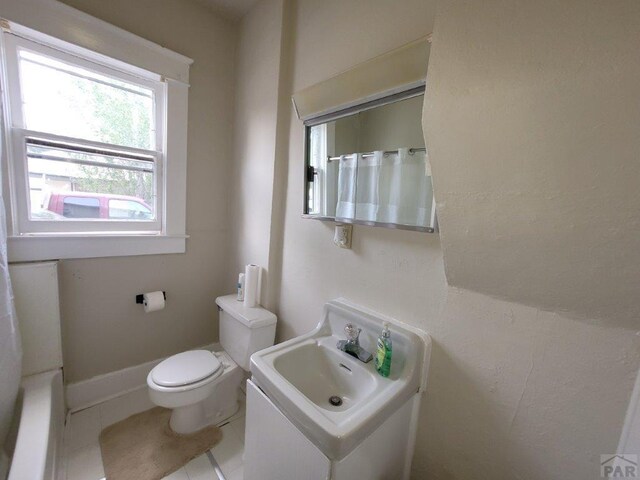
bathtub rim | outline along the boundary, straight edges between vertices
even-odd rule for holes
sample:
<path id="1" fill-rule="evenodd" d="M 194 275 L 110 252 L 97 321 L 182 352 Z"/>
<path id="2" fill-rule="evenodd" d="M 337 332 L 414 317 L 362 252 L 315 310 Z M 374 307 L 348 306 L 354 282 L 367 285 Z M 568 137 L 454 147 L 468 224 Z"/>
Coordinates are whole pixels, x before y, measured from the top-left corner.
<path id="1" fill-rule="evenodd" d="M 21 480 L 27 478 L 35 480 L 58 480 L 64 478 L 64 469 L 62 459 L 65 413 L 62 373 L 62 368 L 32 375 L 23 378 L 20 386 L 22 401 L 18 431 L 7 480 Z"/>

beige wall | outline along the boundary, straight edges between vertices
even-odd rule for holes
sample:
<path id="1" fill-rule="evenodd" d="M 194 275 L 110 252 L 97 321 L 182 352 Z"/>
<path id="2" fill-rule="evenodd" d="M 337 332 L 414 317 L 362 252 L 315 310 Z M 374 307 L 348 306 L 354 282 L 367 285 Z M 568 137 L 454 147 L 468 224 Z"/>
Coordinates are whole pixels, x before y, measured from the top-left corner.
<path id="1" fill-rule="evenodd" d="M 427 137 L 433 159 L 435 188 L 449 283 L 526 304 L 601 320 L 608 324 L 637 328 L 640 311 L 640 222 L 637 215 L 640 210 L 639 109 L 630 107 L 639 103 L 640 62 L 636 61 L 640 35 L 640 3 L 634 0 L 603 2 L 596 0 L 513 2 L 459 0 L 444 3 L 435 30 L 428 79 Z"/>
<path id="2" fill-rule="evenodd" d="M 283 9 L 284 0 L 266 0 L 258 3 L 239 23 L 236 76 L 237 80 L 236 89 L 233 166 L 234 186 L 231 211 L 233 228 L 231 248 L 229 281 L 237 281 L 237 274 L 244 271 L 245 264 L 252 263 L 263 266 L 262 291 L 262 303 L 265 304 L 271 277 L 269 270 L 272 204 L 273 198 L 280 73 Z"/>
<path id="3" fill-rule="evenodd" d="M 321 317 L 323 303 L 340 295 L 429 331 L 434 341 L 429 388 L 421 411 L 413 474 L 416 479 L 598 478 L 600 453 L 614 452 L 638 366 L 638 337 L 625 328 L 624 311 L 605 324 L 574 309 L 571 314 L 548 312 L 538 284 L 529 300 L 533 308 L 448 286 L 439 236 L 355 225 L 352 251 L 332 246 L 333 225 L 301 218 L 303 126 L 288 110 L 288 137 L 284 160 L 276 157 L 276 180 L 287 187 L 275 192 L 274 204 L 285 205 L 281 220 L 274 213 L 272 231 L 284 231 L 281 249 L 272 247 L 270 257 L 279 259 L 281 279 L 276 307 L 279 316 L 278 339 L 286 339 L 310 330 Z M 464 125 L 486 128 L 494 122 L 515 138 L 544 143 L 556 134 L 551 130 L 532 139 L 528 123 L 508 121 L 499 88 L 480 90 L 475 85 L 491 72 L 480 67 L 491 59 L 494 71 L 503 73 L 513 58 L 496 54 L 522 36 L 528 39 L 533 26 L 546 22 L 546 7 L 523 2 L 505 18 L 495 4 L 477 1 L 472 6 L 461 2 L 445 10 L 442 34 L 436 25 L 433 48 L 436 83 L 429 81 L 430 97 L 437 108 L 427 108 L 429 124 L 458 119 L 457 104 L 480 104 L 492 110 L 491 119 L 471 115 Z M 291 57 L 286 59 L 281 83 L 291 87 L 281 94 L 288 100 L 292 93 L 432 31 L 435 2 L 404 0 L 400 2 L 349 0 L 299 0 L 292 3 Z M 466 198 L 469 211 L 477 198 L 460 189 L 461 181 L 476 176 L 489 178 L 483 158 L 489 155 L 483 138 L 466 131 L 454 137 L 435 126 L 428 131 L 434 146 L 430 158 L 440 166 L 434 171 L 439 208 L 446 213 L 447 205 L 438 198 Z M 465 270 L 483 279 L 484 256 L 473 244 L 474 228 L 456 228 L 466 221 L 475 227 L 481 222 L 503 229 L 500 239 L 512 239 L 508 224 L 514 218 L 480 210 L 472 220 L 467 211 L 456 210 L 452 244 L 465 233 L 468 247 L 481 256 L 477 261 L 464 254 Z M 506 140 L 502 167 L 489 171 L 498 178 L 489 186 L 509 188 L 514 198 L 526 198 L 524 214 L 540 207 L 540 198 L 530 195 L 521 180 L 535 172 L 511 169 L 521 158 L 521 150 Z M 556 143 L 564 161 L 556 166 L 560 173 L 581 168 L 583 148 L 575 152 L 568 137 Z M 572 224 L 577 206 L 599 198 L 596 189 L 588 189 L 557 204 L 566 222 Z M 537 258 L 520 252 L 527 261 L 520 264 L 523 274 L 506 269 L 502 278 L 491 280 L 505 292 L 528 271 L 537 273 Z M 557 116 L 556 102 L 544 95 L 535 99 L 536 115 L 559 124 L 568 120 Z M 572 18 L 581 28 L 561 35 L 560 42 L 578 34 L 581 39 L 604 39 L 592 34 L 599 30 L 583 16 Z M 589 278 L 578 263 L 564 276 L 572 281 L 558 287 L 557 297 L 571 296 L 573 285 Z M 490 48 L 476 41 L 487 33 L 477 32 L 463 44 L 455 41 L 465 29 L 474 30 L 477 17 L 483 18 L 482 29 L 493 32 Z M 592 80 L 573 71 L 574 88 L 587 106 L 593 94 L 581 84 Z M 550 239 L 557 225 L 542 222 L 536 235 Z M 565 58 L 548 45 L 540 49 L 557 65 Z M 558 246 L 575 248 L 586 241 L 574 238 L 569 245 L 565 236 L 556 239 Z M 520 75 L 524 90 L 535 87 L 540 79 Z M 595 255 L 595 265 L 608 272 L 607 256 Z M 622 33 L 606 32 L 616 44 L 632 30 L 631 26 Z M 511 29 L 511 16 L 522 20 L 517 31 L 500 32 L 501 28 Z M 449 233 L 444 223 L 440 237 L 448 249 Z M 465 86 L 451 94 L 448 82 Z M 592 135 L 591 148 L 599 147 L 600 137 Z M 625 163 L 617 168 L 628 172 L 633 166 Z M 620 232 L 626 225 L 619 220 L 614 230 Z M 629 216 L 628 205 L 620 215 Z M 587 240 L 589 251 L 598 252 Z"/>
<path id="4" fill-rule="evenodd" d="M 214 297 L 233 291 L 234 286 L 227 277 L 229 242 L 228 202 L 231 191 L 229 179 L 231 163 L 236 29 L 194 2 L 171 0 L 65 0 L 67 4 L 194 59 L 190 76 L 188 144 L 187 231 L 187 254 L 62 261 L 60 267 L 60 278 L 65 376 L 66 382 L 73 382 L 179 352 L 217 340 L 217 316 Z M 166 310 L 145 315 L 134 300 L 136 293 L 165 289 L 168 297 Z"/>
<path id="5" fill-rule="evenodd" d="M 552 478 L 577 480 L 599 477 L 600 454 L 615 452 L 638 367 L 638 341 L 633 332 L 609 327 L 514 303 L 496 300 L 485 295 L 449 287 L 443 313 L 436 319 L 426 319 L 422 324 L 434 337 L 428 389 L 421 413 L 412 478 L 455 479 L 505 479 L 521 478 L 545 480 Z"/>
<path id="6" fill-rule="evenodd" d="M 598 478 L 599 453 L 615 452 L 638 363 L 637 317 L 640 310 L 639 264 L 640 224 L 636 221 L 640 198 L 637 188 L 640 112 L 627 106 L 640 100 L 636 86 L 640 73 L 638 62 L 632 62 L 640 36 L 640 6 L 631 0 L 608 5 L 595 1 L 536 2 L 456 1 L 443 3 L 437 18 L 431 53 L 424 120 L 432 165 L 448 283 L 538 307 L 528 308 L 451 288 L 441 322 L 448 333 L 436 344 L 431 387 L 444 392 L 429 396 L 421 433 L 427 458 L 417 458 L 416 472 L 433 472 L 437 478 L 477 478 L 479 468 L 487 478 Z M 442 462 L 443 456 L 457 458 L 458 462 Z"/>

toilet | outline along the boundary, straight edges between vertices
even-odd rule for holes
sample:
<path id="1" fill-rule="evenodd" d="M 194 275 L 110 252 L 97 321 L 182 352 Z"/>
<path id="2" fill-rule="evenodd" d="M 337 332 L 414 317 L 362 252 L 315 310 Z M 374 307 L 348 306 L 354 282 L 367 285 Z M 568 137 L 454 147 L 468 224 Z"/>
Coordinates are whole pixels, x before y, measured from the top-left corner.
<path id="1" fill-rule="evenodd" d="M 248 308 L 236 299 L 236 295 L 229 295 L 216 298 L 219 311 L 219 338 L 223 351 L 212 352 L 208 350 L 193 350 L 180 353 L 167 358 L 152 369 L 147 378 L 148 389 L 150 398 L 154 404 L 171 409 L 170 426 L 173 431 L 180 434 L 192 433 L 211 424 L 218 424 L 238 411 L 238 397 L 240 386 L 250 366 L 250 355 L 274 344 L 276 323 L 276 315 L 261 307 Z"/>

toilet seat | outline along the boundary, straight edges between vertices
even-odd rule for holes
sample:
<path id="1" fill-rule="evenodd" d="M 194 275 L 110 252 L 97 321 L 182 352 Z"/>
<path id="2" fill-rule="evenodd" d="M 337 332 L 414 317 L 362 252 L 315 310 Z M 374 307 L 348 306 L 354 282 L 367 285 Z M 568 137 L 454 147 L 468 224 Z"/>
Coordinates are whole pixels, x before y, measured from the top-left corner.
<path id="1" fill-rule="evenodd" d="M 154 384 L 168 389 L 183 387 L 199 383 L 205 380 L 211 381 L 223 373 L 223 366 L 216 356 L 212 352 L 205 350 L 194 350 L 177 354 L 166 359 L 156 366 L 151 372 L 150 377 Z"/>

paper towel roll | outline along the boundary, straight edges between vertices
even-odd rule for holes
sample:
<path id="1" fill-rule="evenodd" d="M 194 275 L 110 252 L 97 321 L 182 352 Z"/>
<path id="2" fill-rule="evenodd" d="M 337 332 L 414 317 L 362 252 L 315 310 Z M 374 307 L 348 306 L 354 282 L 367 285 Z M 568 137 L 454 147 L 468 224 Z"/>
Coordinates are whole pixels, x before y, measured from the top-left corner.
<path id="1" fill-rule="evenodd" d="M 246 307 L 256 307 L 258 304 L 260 296 L 259 286 L 261 267 L 253 264 L 250 264 L 245 267 L 245 272 L 244 305 Z"/>
<path id="2" fill-rule="evenodd" d="M 165 299 L 163 291 L 155 291 L 143 294 L 143 304 L 145 313 L 157 311 L 165 308 Z"/>

